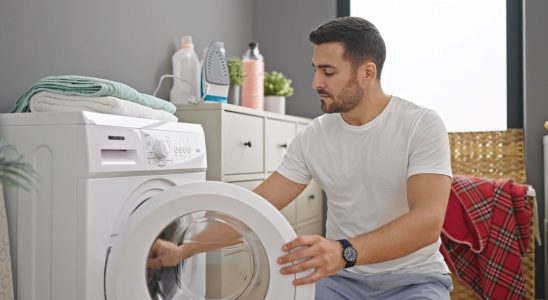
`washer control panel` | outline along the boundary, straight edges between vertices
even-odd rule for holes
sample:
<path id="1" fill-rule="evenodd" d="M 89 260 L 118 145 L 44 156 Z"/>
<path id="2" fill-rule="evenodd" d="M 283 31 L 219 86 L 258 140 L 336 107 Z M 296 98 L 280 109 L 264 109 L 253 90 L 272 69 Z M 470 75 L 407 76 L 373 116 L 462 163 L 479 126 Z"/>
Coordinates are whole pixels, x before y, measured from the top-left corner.
<path id="1" fill-rule="evenodd" d="M 182 168 L 180 167 L 191 168 L 205 168 L 205 139 L 203 134 L 191 132 L 178 132 L 154 130 L 141 130 L 145 149 L 144 149 L 147 165 L 153 169 L 171 167 Z"/>

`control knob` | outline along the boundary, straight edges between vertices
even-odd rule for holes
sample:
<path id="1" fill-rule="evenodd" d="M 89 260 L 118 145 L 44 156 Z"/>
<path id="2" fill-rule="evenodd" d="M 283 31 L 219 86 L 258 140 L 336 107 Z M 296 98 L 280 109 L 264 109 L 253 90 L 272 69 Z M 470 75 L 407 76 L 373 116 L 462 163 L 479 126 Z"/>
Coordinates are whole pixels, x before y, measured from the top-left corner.
<path id="1" fill-rule="evenodd" d="M 162 140 L 158 140 L 154 142 L 153 148 L 154 154 L 157 159 L 162 160 L 169 156 L 169 146 L 167 142 Z"/>

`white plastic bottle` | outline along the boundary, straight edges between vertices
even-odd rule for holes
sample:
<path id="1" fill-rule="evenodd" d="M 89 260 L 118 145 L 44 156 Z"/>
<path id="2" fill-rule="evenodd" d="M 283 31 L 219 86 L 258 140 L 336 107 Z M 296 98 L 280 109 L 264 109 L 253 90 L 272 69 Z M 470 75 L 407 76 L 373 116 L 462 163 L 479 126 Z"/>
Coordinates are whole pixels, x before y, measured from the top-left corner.
<path id="1" fill-rule="evenodd" d="M 254 42 L 251 42 L 246 52 L 242 58 L 245 76 L 242 86 L 242 92 L 241 105 L 259 110 L 263 110 L 264 106 L 264 64 L 263 57 L 259 52 L 258 47 L 258 43 Z"/>
<path id="2" fill-rule="evenodd" d="M 173 74 L 176 78 L 173 79 L 174 83 L 170 93 L 170 101 L 175 104 L 186 104 L 195 102 L 199 99 L 200 91 L 200 63 L 194 49 L 191 36 L 183 36 L 181 40 L 181 46 L 172 57 Z"/>

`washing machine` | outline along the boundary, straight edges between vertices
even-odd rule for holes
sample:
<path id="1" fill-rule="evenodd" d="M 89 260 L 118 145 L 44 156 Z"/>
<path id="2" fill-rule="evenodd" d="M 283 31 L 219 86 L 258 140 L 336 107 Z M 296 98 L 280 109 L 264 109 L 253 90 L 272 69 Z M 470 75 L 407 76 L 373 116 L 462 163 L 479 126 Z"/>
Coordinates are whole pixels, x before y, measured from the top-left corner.
<path id="1" fill-rule="evenodd" d="M 64 112 L 58 113 L 0 114 L 0 135 L 16 148 L 36 170 L 36 178 L 30 187 L 6 187 L 5 195 L 16 297 L 20 300 L 104 299 L 108 300 L 147 299 L 314 299 L 314 285 L 292 286 L 292 280 L 308 274 L 281 275 L 276 259 L 282 255 L 281 246 L 297 236 L 278 210 L 253 192 L 231 184 L 205 181 L 206 148 L 203 130 L 200 125 L 151 120 L 87 112 Z M 158 243 L 177 247 L 205 245 L 204 251 L 196 251 L 179 262 L 162 267 L 151 267 Z M 230 241 L 217 240 L 230 237 Z"/>

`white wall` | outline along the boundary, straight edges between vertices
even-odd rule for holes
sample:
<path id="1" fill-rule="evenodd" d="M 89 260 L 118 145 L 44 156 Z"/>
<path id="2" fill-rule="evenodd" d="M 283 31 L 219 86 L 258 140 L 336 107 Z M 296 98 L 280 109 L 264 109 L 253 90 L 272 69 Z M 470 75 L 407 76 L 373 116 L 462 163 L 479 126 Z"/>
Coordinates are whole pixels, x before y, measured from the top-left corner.
<path id="1" fill-rule="evenodd" d="M 434 0 L 362 0 L 351 2 L 351 15 L 362 17 L 371 22 L 378 28 L 385 41 L 387 49 L 387 56 L 382 75 L 381 82 L 386 93 L 394 94 L 433 109 L 439 113 L 449 131 L 470 131 L 505 130 L 507 122 L 506 106 L 507 99 L 506 56 L 506 3 L 499 0 L 446 0 L 442 1 Z"/>

